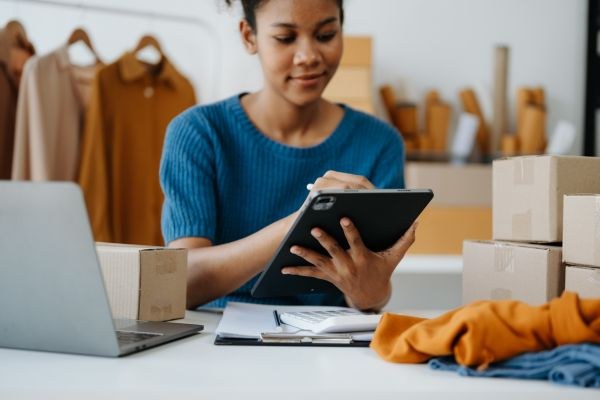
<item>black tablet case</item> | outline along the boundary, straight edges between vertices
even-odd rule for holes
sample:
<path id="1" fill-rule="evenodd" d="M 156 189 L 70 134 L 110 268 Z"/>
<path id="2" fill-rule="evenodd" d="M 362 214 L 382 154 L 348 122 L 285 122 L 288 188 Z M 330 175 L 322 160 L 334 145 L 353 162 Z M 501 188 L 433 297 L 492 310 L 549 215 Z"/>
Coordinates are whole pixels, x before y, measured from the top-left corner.
<path id="1" fill-rule="evenodd" d="M 366 246 L 373 251 L 382 251 L 392 246 L 409 228 L 433 197 L 432 190 L 380 189 L 378 190 L 359 190 L 325 191 L 317 193 L 297 219 L 270 262 L 260 275 L 251 292 L 254 297 L 287 296 L 302 294 L 339 292 L 335 286 L 324 280 L 280 274 L 281 269 L 286 266 L 310 265 L 307 261 L 289 252 L 292 245 L 298 245 L 316 250 L 328 254 L 310 233 L 311 228 L 318 227 L 329 233 L 345 248 L 349 247 L 339 221 L 342 217 L 347 216 L 354 222 Z M 315 206 L 323 197 L 334 196 L 336 201 L 329 210 L 315 210 Z"/>

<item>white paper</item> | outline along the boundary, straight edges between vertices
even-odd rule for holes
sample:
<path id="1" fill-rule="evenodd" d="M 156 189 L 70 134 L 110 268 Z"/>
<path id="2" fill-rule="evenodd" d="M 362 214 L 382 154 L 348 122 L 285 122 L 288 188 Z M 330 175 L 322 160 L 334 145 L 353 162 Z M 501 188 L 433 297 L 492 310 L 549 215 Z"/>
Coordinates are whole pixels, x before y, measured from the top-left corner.
<path id="1" fill-rule="evenodd" d="M 571 123 L 564 120 L 560 120 L 557 125 L 546 149 L 546 154 L 560 155 L 564 155 L 569 154 L 572 146 L 575 139 L 575 135 L 576 131 L 575 126 Z"/>
<path id="2" fill-rule="evenodd" d="M 474 145 L 476 133 L 479 127 L 479 120 L 477 116 L 467 113 L 461 113 L 458 122 L 456 131 L 454 135 L 451 153 L 454 158 L 459 158 L 466 159 L 472 151 Z"/>

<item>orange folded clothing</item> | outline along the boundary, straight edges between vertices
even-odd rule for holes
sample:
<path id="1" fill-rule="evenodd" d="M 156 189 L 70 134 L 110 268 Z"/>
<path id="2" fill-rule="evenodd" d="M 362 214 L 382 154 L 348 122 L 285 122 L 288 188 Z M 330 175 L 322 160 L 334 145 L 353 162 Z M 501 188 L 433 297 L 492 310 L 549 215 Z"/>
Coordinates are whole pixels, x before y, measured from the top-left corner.
<path id="1" fill-rule="evenodd" d="M 547 350 L 561 345 L 587 342 L 600 343 L 600 299 L 579 299 L 575 293 L 565 292 L 562 296 L 540 306 L 532 306 L 522 302 L 513 300 L 491 301 L 478 301 L 451 311 L 433 319 L 427 319 L 386 313 L 382 318 L 375 332 L 371 347 L 383 358 L 388 361 L 403 363 L 421 363 L 433 357 L 454 355 L 456 362 L 462 365 L 484 369 L 492 362 L 504 360 L 525 352 Z"/>

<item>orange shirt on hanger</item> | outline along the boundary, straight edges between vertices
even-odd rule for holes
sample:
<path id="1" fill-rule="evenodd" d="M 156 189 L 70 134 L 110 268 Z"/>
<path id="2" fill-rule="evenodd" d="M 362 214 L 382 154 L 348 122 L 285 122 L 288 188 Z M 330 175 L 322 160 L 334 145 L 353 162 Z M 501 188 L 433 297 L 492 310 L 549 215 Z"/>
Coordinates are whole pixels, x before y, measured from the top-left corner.
<path id="1" fill-rule="evenodd" d="M 159 166 L 166 127 L 173 118 L 185 109 L 195 104 L 194 90 L 189 81 L 177 71 L 165 57 L 157 66 L 145 65 L 131 53 L 127 53 L 115 62 L 101 69 L 97 74 L 92 87 L 92 94 L 84 133 L 79 176 L 78 180 L 83 190 L 95 239 L 99 241 L 153 245 L 159 245 L 163 243 L 160 226 L 160 219 L 163 198 L 159 183 Z"/>

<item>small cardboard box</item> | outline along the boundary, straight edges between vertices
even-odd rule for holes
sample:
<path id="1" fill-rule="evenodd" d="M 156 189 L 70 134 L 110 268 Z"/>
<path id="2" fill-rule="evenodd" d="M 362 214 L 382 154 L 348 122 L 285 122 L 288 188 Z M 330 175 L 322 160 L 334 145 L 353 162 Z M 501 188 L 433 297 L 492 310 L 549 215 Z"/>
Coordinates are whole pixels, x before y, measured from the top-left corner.
<path id="1" fill-rule="evenodd" d="M 427 207 L 420 216 L 415 241 L 409 250 L 409 254 L 461 254 L 464 240 L 468 239 L 487 240 L 491 239 L 492 225 L 492 212 L 491 207 L 471 207 L 441 206 L 433 204 Z"/>
<path id="2" fill-rule="evenodd" d="M 600 158 L 572 156 L 546 156 L 516 157 L 493 161 L 493 239 L 498 240 L 521 241 L 548 243 L 562 241 L 562 229 L 563 195 L 571 193 L 600 193 Z"/>
<path id="3" fill-rule="evenodd" d="M 562 264 L 561 247 L 553 246 L 493 241 L 465 241 L 463 249 L 463 304 L 478 300 L 516 299 L 532 304 L 542 304 L 561 294 L 564 286 L 564 268 Z"/>
<path id="4" fill-rule="evenodd" d="M 372 62 L 372 38 L 369 36 L 344 36 L 343 40 L 344 46 L 344 50 L 340 64 L 343 66 L 355 66 L 370 67 Z"/>
<path id="5" fill-rule="evenodd" d="M 417 162 L 407 162 L 405 170 L 407 188 L 427 188 L 432 189 L 435 195 L 432 201 L 431 205 L 471 207 L 492 207 L 492 166 L 480 164 L 460 165 L 455 165 L 447 163 Z M 459 247 L 463 246 L 461 239 Z"/>
<path id="6" fill-rule="evenodd" d="M 563 230 L 563 259 L 565 263 L 600 267 L 600 194 L 580 194 L 576 195 L 564 195 Z"/>
<path id="7" fill-rule="evenodd" d="M 157 247 L 112 244 L 108 243 L 97 243 L 96 247 L 112 313 L 114 318 L 134 319 L 152 321 L 162 321 L 183 318 L 185 314 L 186 296 L 187 249 L 172 249 Z"/>
<path id="8" fill-rule="evenodd" d="M 600 268 L 594 268 L 582 266 L 567 265 L 566 270 L 565 287 L 565 291 L 577 292 L 580 297 L 587 298 L 600 298 Z"/>

